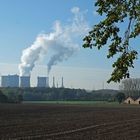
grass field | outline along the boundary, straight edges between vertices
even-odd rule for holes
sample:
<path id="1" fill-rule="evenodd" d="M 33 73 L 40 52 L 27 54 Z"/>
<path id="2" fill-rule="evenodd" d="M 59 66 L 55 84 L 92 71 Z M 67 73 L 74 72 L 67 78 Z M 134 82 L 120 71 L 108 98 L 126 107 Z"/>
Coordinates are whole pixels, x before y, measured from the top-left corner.
<path id="1" fill-rule="evenodd" d="M 118 102 L 114 102 L 100 101 L 25 101 L 22 103 L 27 103 L 31 104 L 29 103 L 33 104 L 31 103 L 38 104 L 59 104 L 74 105 L 88 105 L 98 107 L 139 107 L 139 105 L 135 105 L 123 104 L 119 104 Z"/>
<path id="2" fill-rule="evenodd" d="M 109 102 L 103 101 L 25 101 L 22 103 L 42 103 L 55 104 L 89 104 L 87 105 L 92 104 L 109 104 Z M 119 104 L 116 102 L 111 102 L 111 104 Z"/>

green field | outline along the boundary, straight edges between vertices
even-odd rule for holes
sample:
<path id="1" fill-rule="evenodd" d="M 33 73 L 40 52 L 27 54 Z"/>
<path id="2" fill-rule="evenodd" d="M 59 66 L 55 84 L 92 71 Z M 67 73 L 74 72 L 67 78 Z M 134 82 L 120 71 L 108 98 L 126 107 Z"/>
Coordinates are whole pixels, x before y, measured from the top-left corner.
<path id="1" fill-rule="evenodd" d="M 119 104 L 117 102 L 113 102 L 101 101 L 24 101 L 24 103 L 42 103 L 55 104 Z"/>
<path id="2" fill-rule="evenodd" d="M 48 104 L 60 104 L 75 105 L 89 105 L 99 107 L 137 107 L 135 106 L 139 107 L 139 105 L 135 105 L 123 104 L 119 104 L 118 102 L 114 102 L 100 101 L 25 101 L 22 103 L 30 103 L 41 104 L 45 104 L 43 103 Z"/>

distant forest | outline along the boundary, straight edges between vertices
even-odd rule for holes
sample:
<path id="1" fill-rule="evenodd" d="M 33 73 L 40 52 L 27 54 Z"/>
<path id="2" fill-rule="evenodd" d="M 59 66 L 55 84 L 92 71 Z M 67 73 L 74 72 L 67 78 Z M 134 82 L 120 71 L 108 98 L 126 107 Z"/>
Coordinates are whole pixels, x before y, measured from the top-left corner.
<path id="1" fill-rule="evenodd" d="M 0 91 L 0 102 L 21 103 L 19 102 L 26 101 L 39 101 L 56 100 L 67 100 L 71 101 L 78 100 L 82 101 L 86 100 L 91 101 L 115 101 L 116 94 L 119 92 L 115 90 L 102 90 L 88 91 L 83 89 L 79 89 L 61 88 L 1 88 Z"/>
<path id="2" fill-rule="evenodd" d="M 111 90 L 107 89 L 99 90 L 88 91 L 84 89 L 79 89 L 61 88 L 19 88 L 0 88 L 0 102 L 3 103 L 7 102 L 12 103 L 20 103 L 23 101 L 38 101 L 57 100 L 62 100 L 68 101 L 66 100 L 73 101 L 71 100 L 75 101 L 77 100 L 82 101 L 86 100 L 87 101 L 110 101 L 108 102 L 116 101 L 117 99 L 117 94 L 122 93 L 124 94 L 125 98 L 129 96 L 140 96 L 140 78 L 131 78 L 123 80 L 120 86 L 120 90 Z"/>

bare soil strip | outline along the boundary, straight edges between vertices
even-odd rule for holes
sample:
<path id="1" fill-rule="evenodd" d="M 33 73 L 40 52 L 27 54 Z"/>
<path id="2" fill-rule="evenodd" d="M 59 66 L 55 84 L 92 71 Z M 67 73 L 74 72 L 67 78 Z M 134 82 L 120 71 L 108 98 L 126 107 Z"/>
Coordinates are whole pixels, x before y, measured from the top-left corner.
<path id="1" fill-rule="evenodd" d="M 28 136 L 21 137 L 15 138 L 10 138 L 10 140 L 14 140 L 17 139 L 15 140 L 28 139 L 39 138 L 44 137 L 48 137 L 46 138 L 51 137 L 55 137 L 63 135 L 66 135 L 79 132 L 84 131 L 88 131 L 90 129 L 94 129 L 98 127 L 102 127 L 103 126 L 109 128 L 111 127 L 111 128 L 111 129 L 115 127 L 123 126 L 127 125 L 132 122 L 135 123 L 139 122 L 140 120 L 140 119 L 130 119 L 132 120 L 121 121 L 108 123 L 104 123 L 99 125 L 93 125 L 81 128 L 79 128 L 71 130 L 61 132 L 49 134 L 36 135 Z M 101 133 L 97 135 L 102 135 L 111 133 L 113 132 L 108 131 L 110 132 L 102 133 Z M 114 126 L 112 127 L 110 126 Z"/>
<path id="2" fill-rule="evenodd" d="M 0 105 L 0 140 L 24 140 L 28 139 L 33 140 L 67 140 L 65 139 L 72 140 L 113 140 L 123 140 L 125 139 L 130 140 L 134 139 L 139 140 L 140 134 L 140 107 L 120 107 L 116 108 L 106 107 L 85 106 L 75 105 L 61 105 L 55 104 L 57 105 L 41 104 L 38 105 L 34 104 L 24 104 L 18 105 Z"/>

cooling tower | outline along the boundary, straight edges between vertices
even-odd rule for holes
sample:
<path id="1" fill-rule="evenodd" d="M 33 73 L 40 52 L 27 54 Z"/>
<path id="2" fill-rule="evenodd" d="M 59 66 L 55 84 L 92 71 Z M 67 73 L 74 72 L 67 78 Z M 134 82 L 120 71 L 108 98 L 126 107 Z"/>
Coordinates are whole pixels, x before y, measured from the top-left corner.
<path id="1" fill-rule="evenodd" d="M 21 76 L 20 79 L 20 87 L 30 87 L 30 76 Z"/>
<path id="2" fill-rule="evenodd" d="M 19 76 L 17 75 L 3 75 L 5 76 L 1 76 L 1 87 L 19 87 Z"/>
<path id="3" fill-rule="evenodd" d="M 37 83 L 37 87 L 49 87 L 49 84 L 48 77 L 38 77 L 37 81 L 38 79 Z"/>

